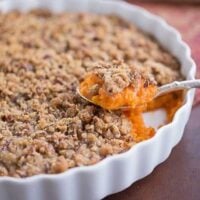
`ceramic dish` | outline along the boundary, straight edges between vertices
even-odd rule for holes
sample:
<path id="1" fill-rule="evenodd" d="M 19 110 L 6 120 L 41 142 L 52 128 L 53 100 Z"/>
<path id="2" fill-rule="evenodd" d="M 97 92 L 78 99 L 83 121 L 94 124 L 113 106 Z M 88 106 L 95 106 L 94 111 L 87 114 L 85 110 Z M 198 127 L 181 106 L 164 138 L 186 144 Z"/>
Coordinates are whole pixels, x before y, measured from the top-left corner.
<path id="1" fill-rule="evenodd" d="M 31 177 L 22 179 L 7 177 L 0 177 L 0 199 L 5 200 L 78 200 L 90 200 L 101 199 L 110 194 L 118 192 L 126 188 L 136 181 L 150 174 L 155 167 L 162 162 L 167 159 L 174 146 L 179 142 L 182 137 L 184 129 L 189 117 L 192 105 L 194 94 L 194 90 L 190 90 L 185 97 L 185 103 L 176 113 L 172 122 L 157 130 L 156 134 L 153 138 L 135 145 L 128 151 L 124 153 L 109 157 L 92 166 L 74 168 L 57 175 L 38 175 Z M 195 73 L 195 65 L 191 57 L 190 50 L 187 45 L 183 42 L 179 33 L 160 18 L 151 14 L 143 9 L 121 1 L 101 0 L 70 0 L 44 0 L 40 1 L 32 0 L 4 0 L 0 2 L 0 11 L 7 12 L 14 9 L 25 11 L 35 8 L 46 8 L 55 12 L 66 11 L 80 11 L 100 13 L 113 13 L 129 21 L 134 23 L 143 30 L 151 34 L 180 61 L 183 75 L 188 79 L 194 79 Z M 156 126 L 159 125 L 152 120 L 151 113 L 146 116 L 146 121 Z M 162 111 L 156 113 L 160 119 Z"/>

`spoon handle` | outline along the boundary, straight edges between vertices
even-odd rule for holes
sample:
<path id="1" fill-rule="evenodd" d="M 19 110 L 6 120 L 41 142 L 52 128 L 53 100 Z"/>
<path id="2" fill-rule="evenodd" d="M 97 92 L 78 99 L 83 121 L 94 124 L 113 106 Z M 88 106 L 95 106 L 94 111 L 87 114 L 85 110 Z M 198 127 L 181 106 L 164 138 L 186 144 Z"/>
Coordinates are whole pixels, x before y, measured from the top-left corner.
<path id="1" fill-rule="evenodd" d="M 181 82 L 176 81 L 162 86 L 158 88 L 158 92 L 156 96 L 157 97 L 162 95 L 166 93 L 178 90 L 185 89 L 200 88 L 200 79 L 194 79 L 196 80 L 192 80 L 180 81 Z"/>

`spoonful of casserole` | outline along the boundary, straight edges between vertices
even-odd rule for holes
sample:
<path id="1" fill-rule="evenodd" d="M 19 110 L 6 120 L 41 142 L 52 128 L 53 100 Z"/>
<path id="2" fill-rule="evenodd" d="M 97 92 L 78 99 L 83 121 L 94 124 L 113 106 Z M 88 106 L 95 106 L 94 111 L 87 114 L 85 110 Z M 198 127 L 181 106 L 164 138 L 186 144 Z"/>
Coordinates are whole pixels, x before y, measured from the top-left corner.
<path id="1" fill-rule="evenodd" d="M 81 83 L 77 91 L 80 96 L 86 100 L 105 109 L 109 110 L 126 109 L 133 109 L 139 106 L 144 105 L 151 101 L 155 98 L 164 94 L 177 90 L 196 88 L 200 87 L 200 80 L 192 80 L 186 81 L 174 82 L 158 87 L 154 79 L 150 75 L 146 75 L 142 73 L 137 69 L 130 68 L 129 66 L 124 63 L 120 61 L 114 61 L 110 63 L 100 63 L 90 70 Z"/>

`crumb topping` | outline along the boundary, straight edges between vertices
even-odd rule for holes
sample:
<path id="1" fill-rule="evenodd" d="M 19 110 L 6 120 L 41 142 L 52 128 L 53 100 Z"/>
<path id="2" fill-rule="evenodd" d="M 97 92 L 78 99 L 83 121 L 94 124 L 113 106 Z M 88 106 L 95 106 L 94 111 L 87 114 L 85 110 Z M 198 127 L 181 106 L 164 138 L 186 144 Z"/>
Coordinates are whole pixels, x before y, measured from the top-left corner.
<path id="1" fill-rule="evenodd" d="M 152 76 L 148 76 L 140 71 L 136 68 L 130 67 L 122 61 L 115 61 L 117 60 L 110 62 L 100 62 L 96 64 L 93 68 L 90 68 L 89 74 L 93 74 L 100 78 L 101 81 L 102 79 L 102 85 L 101 87 L 110 95 L 119 93 L 127 87 L 130 86 L 134 86 L 132 87 L 137 88 L 141 80 L 144 80 L 144 87 L 146 87 L 150 84 L 156 84 L 156 83 Z M 96 87 L 92 88 L 93 92 L 98 91 L 98 84 L 96 84 Z"/>
<path id="2" fill-rule="evenodd" d="M 159 85 L 181 78 L 179 62 L 160 46 L 153 38 L 137 29 L 134 25 L 128 23 L 115 16 L 101 16 L 93 14 L 77 14 L 73 13 L 51 14 L 50 12 L 37 10 L 24 14 L 14 11 L 7 14 L 0 14 L 0 116 L 0 176 L 26 177 L 43 173 L 49 174 L 62 172 L 73 167 L 94 164 L 108 156 L 126 151 L 136 143 L 130 134 L 131 124 L 121 111 L 109 112 L 84 101 L 76 94 L 76 88 L 85 75 L 96 62 L 109 62 L 113 60 L 123 60 L 125 64 L 133 68 L 137 67 L 149 72 Z M 106 77 L 108 91 L 115 92 L 128 84 L 130 78 L 126 73 L 114 79 L 110 76 Z M 113 87 L 114 83 L 119 83 L 117 87 Z M 108 84 L 112 78 L 112 84 Z"/>

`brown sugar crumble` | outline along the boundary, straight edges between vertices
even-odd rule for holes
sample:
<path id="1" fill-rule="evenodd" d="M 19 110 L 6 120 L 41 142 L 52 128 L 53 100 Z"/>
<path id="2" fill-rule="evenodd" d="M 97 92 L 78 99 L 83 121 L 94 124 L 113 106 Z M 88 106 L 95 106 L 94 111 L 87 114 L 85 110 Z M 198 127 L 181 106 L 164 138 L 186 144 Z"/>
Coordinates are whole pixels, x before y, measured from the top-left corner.
<path id="1" fill-rule="evenodd" d="M 161 47 L 153 38 L 139 30 L 133 25 L 115 16 L 107 16 L 91 14 L 64 13 L 60 14 L 51 14 L 50 12 L 37 10 L 24 14 L 14 11 L 7 14 L 0 14 L 0 153 L 0 176 L 25 177 L 43 173 L 48 174 L 59 173 L 76 166 L 91 165 L 96 163 L 108 156 L 126 151 L 136 143 L 130 133 L 131 123 L 121 111 L 110 112 L 88 103 L 79 97 L 76 93 L 76 88 L 87 72 L 94 67 L 95 63 L 108 62 L 113 60 L 122 61 L 127 65 L 147 72 L 161 85 L 181 78 L 180 65 L 176 59 Z M 114 92 L 120 90 L 120 86 L 114 88 L 111 83 L 109 91 Z M 123 88 L 127 84 L 127 80 L 121 84 Z M 106 78 L 110 80 L 111 76 Z"/>
<path id="2" fill-rule="evenodd" d="M 91 68 L 86 76 L 90 76 L 91 75 L 95 76 L 102 81 L 102 85 L 101 87 L 110 95 L 122 92 L 125 88 L 129 86 L 138 87 L 138 82 L 142 80 L 141 79 L 145 80 L 144 85 L 148 87 L 148 84 L 156 84 L 156 81 L 155 81 L 153 76 L 149 74 L 145 74 L 140 70 L 138 68 L 130 67 L 122 61 L 118 60 L 115 60 L 111 62 L 99 62 L 92 68 Z M 90 92 L 93 97 L 98 92 L 100 85 L 96 84 L 92 87 Z"/>

